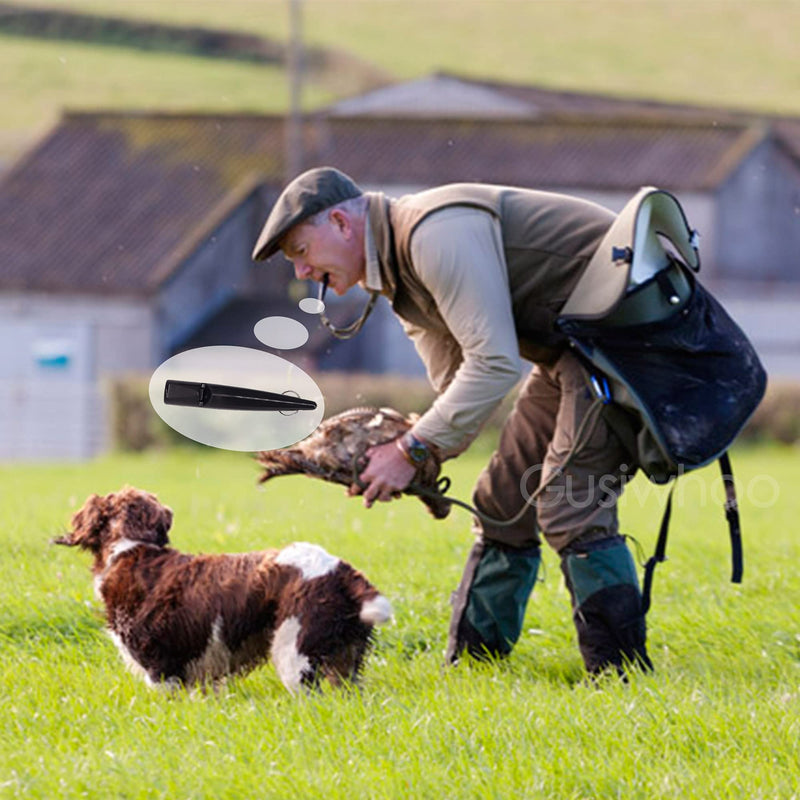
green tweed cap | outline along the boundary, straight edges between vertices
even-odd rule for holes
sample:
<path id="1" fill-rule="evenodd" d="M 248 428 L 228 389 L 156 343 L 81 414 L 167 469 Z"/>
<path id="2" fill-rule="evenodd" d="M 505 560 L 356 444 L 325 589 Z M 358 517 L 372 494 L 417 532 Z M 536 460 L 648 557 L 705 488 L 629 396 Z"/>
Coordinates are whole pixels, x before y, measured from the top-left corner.
<path id="1" fill-rule="evenodd" d="M 287 185 L 275 203 L 265 223 L 252 254 L 252 259 L 258 261 L 268 259 L 279 249 L 279 242 L 288 233 L 291 228 L 318 213 L 339 203 L 363 195 L 362 189 L 348 176 L 333 167 L 322 167 L 310 170 L 300 175 Z"/>

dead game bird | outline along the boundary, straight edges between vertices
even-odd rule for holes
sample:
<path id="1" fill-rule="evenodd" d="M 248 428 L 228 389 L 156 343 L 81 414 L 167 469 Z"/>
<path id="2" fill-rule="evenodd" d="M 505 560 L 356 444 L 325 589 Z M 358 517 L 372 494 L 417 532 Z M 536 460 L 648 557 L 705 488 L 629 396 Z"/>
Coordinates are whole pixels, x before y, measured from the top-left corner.
<path id="1" fill-rule="evenodd" d="M 256 458 L 265 471 L 258 482 L 263 483 L 277 476 L 292 474 L 302 474 L 347 486 L 358 482 L 358 475 L 366 466 L 365 452 L 371 447 L 391 441 L 401 436 L 413 426 L 416 416 L 407 417 L 390 408 L 354 408 L 324 420 L 308 438 L 291 447 L 258 453 Z M 450 513 L 451 503 L 440 495 L 437 483 L 441 468 L 440 459 L 432 449 L 431 455 L 418 470 L 405 494 L 417 494 L 417 489 L 433 492 L 436 496 L 419 496 L 436 519 L 443 519 Z"/>

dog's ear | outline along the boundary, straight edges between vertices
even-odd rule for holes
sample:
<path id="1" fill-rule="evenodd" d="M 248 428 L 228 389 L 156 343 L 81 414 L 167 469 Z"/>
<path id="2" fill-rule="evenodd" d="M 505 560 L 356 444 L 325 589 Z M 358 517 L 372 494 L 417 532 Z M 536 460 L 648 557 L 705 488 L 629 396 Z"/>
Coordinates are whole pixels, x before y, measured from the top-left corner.
<path id="1" fill-rule="evenodd" d="M 102 497 L 94 493 L 86 501 L 79 511 L 74 514 L 71 521 L 72 529 L 70 533 L 52 540 L 53 543 L 69 546 L 79 546 L 95 553 L 99 552 L 102 546 L 102 532 L 108 523 L 109 500 L 113 495 Z"/>
<path id="2" fill-rule="evenodd" d="M 168 533 L 171 526 L 173 517 L 171 509 L 161 504 L 155 496 L 149 493 L 130 488 L 126 488 L 115 496 L 115 514 L 118 514 L 122 523 L 122 531 L 125 537 L 132 540 L 163 546 L 169 544 Z"/>

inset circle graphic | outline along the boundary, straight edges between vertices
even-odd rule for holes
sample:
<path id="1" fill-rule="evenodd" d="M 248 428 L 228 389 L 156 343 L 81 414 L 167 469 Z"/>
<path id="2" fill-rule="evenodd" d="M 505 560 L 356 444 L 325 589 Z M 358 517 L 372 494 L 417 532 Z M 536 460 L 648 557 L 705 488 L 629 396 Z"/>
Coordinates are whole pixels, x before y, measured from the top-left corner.
<path id="1" fill-rule="evenodd" d="M 307 297 L 300 300 L 299 305 L 300 309 L 306 313 L 311 314 L 321 314 L 325 309 L 325 305 L 323 301 L 313 297 Z"/>
<path id="2" fill-rule="evenodd" d="M 268 346 L 279 349 L 295 349 L 305 344 L 309 336 L 308 331 L 303 324 L 296 320 L 281 316 L 271 316 L 259 320 L 254 327 L 254 334 L 259 341 Z"/>
<path id="3" fill-rule="evenodd" d="M 324 414 L 324 398 L 315 381 L 299 367 L 276 355 L 252 348 L 227 346 L 211 346 L 185 351 L 166 360 L 153 373 L 149 386 L 149 397 L 155 411 L 170 427 L 190 439 L 216 448 L 249 452 L 276 449 L 294 444 L 312 433 L 320 423 Z M 166 380 L 212 383 L 296 396 L 316 402 L 316 409 L 298 411 L 289 415 L 273 410 L 237 410 L 169 405 L 163 400 Z"/>

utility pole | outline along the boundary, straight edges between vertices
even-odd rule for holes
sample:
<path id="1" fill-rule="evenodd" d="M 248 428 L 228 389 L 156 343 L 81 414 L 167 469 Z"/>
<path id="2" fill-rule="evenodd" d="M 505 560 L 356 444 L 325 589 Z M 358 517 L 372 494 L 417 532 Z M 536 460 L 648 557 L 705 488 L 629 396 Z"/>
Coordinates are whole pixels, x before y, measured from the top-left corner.
<path id="1" fill-rule="evenodd" d="M 302 169 L 303 161 L 302 89 L 304 64 L 302 37 L 302 15 L 301 0 L 289 0 L 290 26 L 290 33 L 288 53 L 289 109 L 286 127 L 286 140 L 285 144 L 287 181 L 297 176 Z"/>

